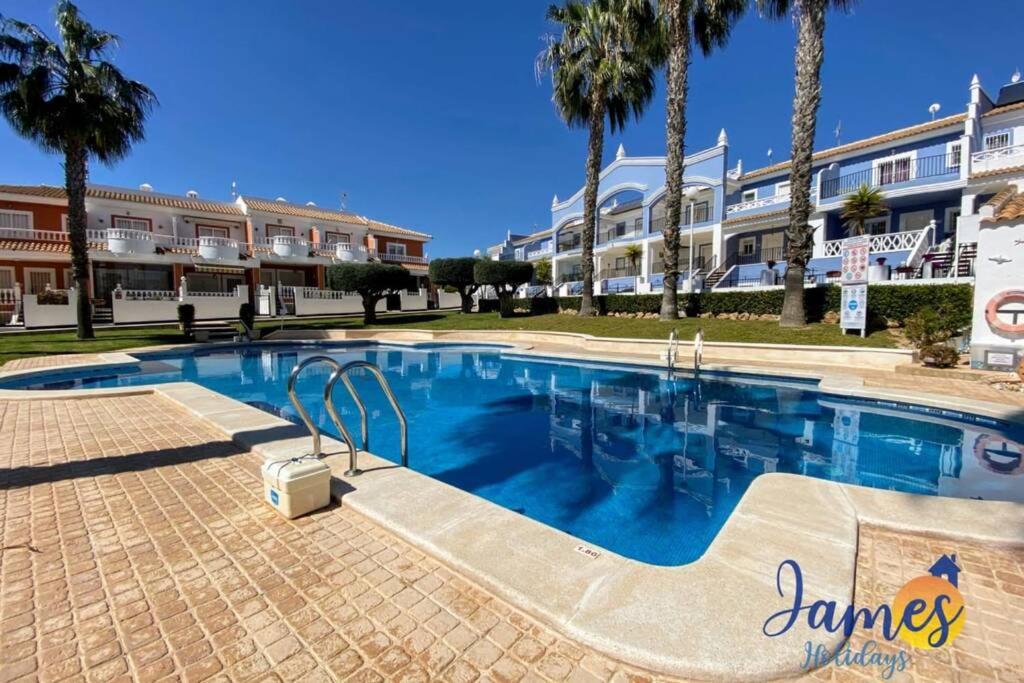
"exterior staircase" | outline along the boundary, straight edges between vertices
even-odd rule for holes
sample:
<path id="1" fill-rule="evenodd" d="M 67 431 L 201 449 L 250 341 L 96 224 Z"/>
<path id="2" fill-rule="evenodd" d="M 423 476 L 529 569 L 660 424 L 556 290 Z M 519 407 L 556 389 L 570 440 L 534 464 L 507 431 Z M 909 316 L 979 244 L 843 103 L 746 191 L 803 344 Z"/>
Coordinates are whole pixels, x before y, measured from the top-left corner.
<path id="1" fill-rule="evenodd" d="M 959 244 L 956 266 L 956 273 L 958 277 L 972 277 L 974 274 L 975 261 L 977 254 L 977 243 L 972 243 Z"/>
<path id="2" fill-rule="evenodd" d="M 738 256 L 735 252 L 721 264 L 716 267 L 708 273 L 704 281 L 704 287 L 707 291 L 713 289 L 727 274 L 738 261 Z"/>

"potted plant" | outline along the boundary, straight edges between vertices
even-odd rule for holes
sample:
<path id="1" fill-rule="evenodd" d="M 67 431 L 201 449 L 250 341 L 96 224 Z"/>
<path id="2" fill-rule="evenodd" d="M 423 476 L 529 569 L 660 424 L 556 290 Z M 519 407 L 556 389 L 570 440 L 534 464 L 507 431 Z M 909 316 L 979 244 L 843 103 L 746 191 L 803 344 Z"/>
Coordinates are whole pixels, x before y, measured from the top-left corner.
<path id="1" fill-rule="evenodd" d="M 186 337 L 192 338 L 193 334 L 195 319 L 195 307 L 191 304 L 180 304 L 177 309 L 179 323 L 179 327 Z"/>
<path id="2" fill-rule="evenodd" d="M 954 318 L 946 308 L 937 309 L 929 307 L 922 309 L 906 320 L 905 331 L 907 338 L 917 348 L 921 362 L 927 366 L 943 368 L 956 366 L 959 361 L 959 352 L 947 343 L 958 331 L 954 322 Z"/>
<path id="3" fill-rule="evenodd" d="M 877 257 L 875 260 L 877 265 L 882 266 L 884 266 L 886 262 L 887 258 L 885 257 Z"/>
<path id="4" fill-rule="evenodd" d="M 886 260 L 886 257 L 876 257 L 874 265 L 869 266 L 869 270 L 868 277 L 869 281 L 886 281 L 890 279 L 891 275 L 891 268 L 885 264 Z"/>

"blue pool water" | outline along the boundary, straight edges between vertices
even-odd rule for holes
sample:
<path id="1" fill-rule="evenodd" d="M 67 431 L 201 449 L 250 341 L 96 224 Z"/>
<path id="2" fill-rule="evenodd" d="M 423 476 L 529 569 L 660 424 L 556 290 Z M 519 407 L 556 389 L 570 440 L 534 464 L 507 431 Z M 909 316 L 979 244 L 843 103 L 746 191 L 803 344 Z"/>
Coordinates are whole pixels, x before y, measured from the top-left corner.
<path id="1" fill-rule="evenodd" d="M 1 384 L 5 388 L 58 388 L 126 386 L 187 380 L 297 421 L 284 389 L 291 367 L 309 355 L 327 353 L 340 361 L 366 359 L 382 366 L 410 421 L 410 467 L 613 552 L 649 563 L 678 566 L 701 556 L 750 483 L 762 473 L 778 471 L 919 494 L 1023 501 L 1022 425 L 873 401 L 853 401 L 816 392 L 813 382 L 704 374 L 699 381 L 685 377 L 666 380 L 664 373 L 638 367 L 585 364 L 521 357 L 490 347 L 432 345 L 413 347 L 363 344 L 324 346 L 295 344 L 144 354 L 140 365 L 77 371 L 53 371 Z M 369 377 L 355 377 L 371 412 L 371 451 L 397 462 L 399 453 L 397 424 L 382 394 Z M 329 370 L 323 365 L 308 367 L 298 384 L 300 396 L 326 433 L 335 432 L 319 399 Z M 344 389 L 338 388 L 335 399 L 353 433 L 358 435 L 358 416 Z"/>

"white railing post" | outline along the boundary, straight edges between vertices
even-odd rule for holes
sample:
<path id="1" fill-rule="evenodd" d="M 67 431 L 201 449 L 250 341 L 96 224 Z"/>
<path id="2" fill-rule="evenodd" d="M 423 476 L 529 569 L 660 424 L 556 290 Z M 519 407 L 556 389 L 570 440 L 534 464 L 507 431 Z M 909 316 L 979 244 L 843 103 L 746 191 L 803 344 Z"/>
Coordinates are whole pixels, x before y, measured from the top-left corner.
<path id="1" fill-rule="evenodd" d="M 179 294 L 179 301 L 185 301 L 188 293 L 187 290 L 187 281 L 184 275 L 180 277 Z"/>

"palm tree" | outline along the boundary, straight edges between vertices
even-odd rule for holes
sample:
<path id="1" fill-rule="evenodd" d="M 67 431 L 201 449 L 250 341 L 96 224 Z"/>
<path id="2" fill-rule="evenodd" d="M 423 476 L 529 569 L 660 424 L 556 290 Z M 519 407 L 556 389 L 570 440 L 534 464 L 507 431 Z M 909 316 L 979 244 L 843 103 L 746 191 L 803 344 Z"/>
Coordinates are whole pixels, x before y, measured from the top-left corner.
<path id="1" fill-rule="evenodd" d="M 126 156 L 134 143 L 143 139 L 145 118 L 157 99 L 148 87 L 125 77 L 105 56 L 118 39 L 113 34 L 96 29 L 82 18 L 75 4 L 62 0 L 56 6 L 56 24 L 61 43 L 54 42 L 35 25 L 0 17 L 0 110 L 19 134 L 37 143 L 44 151 L 64 154 L 65 183 L 68 202 L 68 225 L 74 281 L 78 290 L 78 339 L 93 338 L 91 307 L 87 294 L 89 273 L 85 202 L 89 155 L 109 164 Z"/>
<path id="2" fill-rule="evenodd" d="M 786 230 L 787 244 L 787 268 L 785 276 L 785 293 L 780 325 L 786 327 L 806 325 L 806 310 L 804 298 L 804 274 L 813 249 L 813 230 L 809 224 L 813 145 L 816 132 L 816 119 L 821 97 L 820 71 L 824 56 L 824 35 L 827 9 L 849 10 L 855 0 L 757 0 L 760 12 L 774 19 L 781 19 L 792 13 L 797 24 L 798 37 L 795 55 L 795 93 L 792 118 L 791 187 L 789 225 Z"/>
<path id="3" fill-rule="evenodd" d="M 686 103 L 688 88 L 688 70 L 694 41 L 706 56 L 715 48 L 726 45 L 732 27 L 745 10 L 746 0 L 669 0 L 660 4 L 660 10 L 663 16 L 668 45 L 666 124 L 666 215 L 663 232 L 664 248 L 664 283 L 660 317 L 664 320 L 678 319 L 677 279 L 679 275 L 680 224 L 682 211 L 683 167 L 686 121 Z"/>
<path id="4" fill-rule="evenodd" d="M 643 253 L 643 249 L 640 245 L 634 244 L 625 246 L 624 255 L 629 264 L 631 269 L 634 274 L 634 286 L 633 293 L 637 294 L 638 270 L 638 266 L 642 258 Z"/>
<path id="5" fill-rule="evenodd" d="M 844 200 L 841 216 L 846 227 L 846 235 L 851 236 L 857 236 L 866 234 L 866 222 L 873 218 L 885 215 L 890 211 L 885 203 L 880 189 L 870 187 L 867 183 L 863 183 Z"/>
<path id="6" fill-rule="evenodd" d="M 582 245 L 582 262 L 583 288 L 580 315 L 593 315 L 593 257 L 594 235 L 597 218 L 597 193 L 602 160 L 606 116 L 612 132 L 622 130 L 630 116 L 639 117 L 652 98 L 655 88 L 655 70 L 661 59 L 662 36 L 655 9 L 649 0 L 567 0 L 563 6 L 551 6 L 546 14 L 549 20 L 561 25 L 561 37 L 548 36 L 545 47 L 536 60 L 538 78 L 546 70 L 551 74 L 554 102 L 561 117 L 570 127 L 587 127 L 589 136 L 584 199 Z"/>

